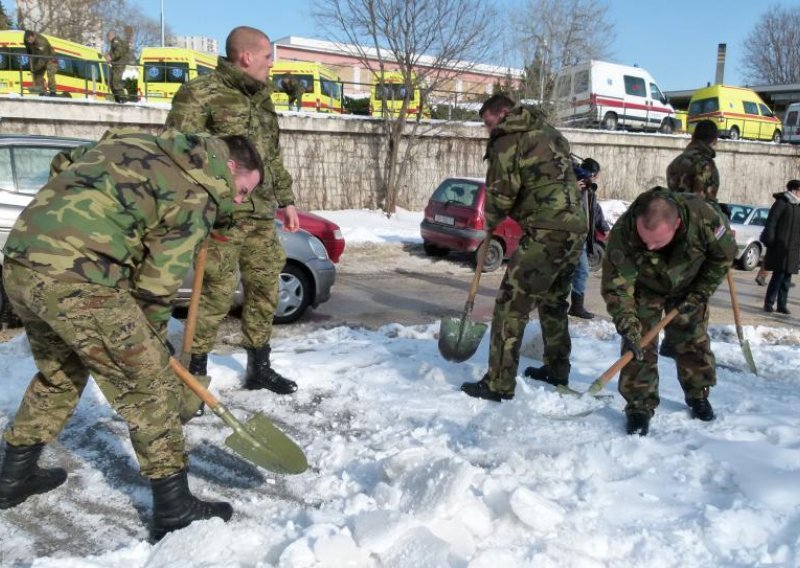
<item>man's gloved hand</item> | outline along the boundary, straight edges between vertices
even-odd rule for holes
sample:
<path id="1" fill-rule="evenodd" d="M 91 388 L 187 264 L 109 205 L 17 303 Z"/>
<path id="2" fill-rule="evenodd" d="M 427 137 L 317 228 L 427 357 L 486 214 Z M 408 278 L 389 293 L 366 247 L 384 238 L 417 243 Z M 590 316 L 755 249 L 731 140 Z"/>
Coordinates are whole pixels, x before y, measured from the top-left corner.
<path id="1" fill-rule="evenodd" d="M 639 361 L 643 360 L 643 352 L 640 346 L 641 340 L 641 334 L 638 332 L 632 332 L 627 334 L 622 334 L 622 342 L 623 352 L 630 351 L 638 362 Z"/>
<path id="2" fill-rule="evenodd" d="M 685 315 L 695 311 L 699 309 L 702 304 L 705 303 L 704 300 L 693 294 L 689 294 L 678 304 L 677 308 L 680 313 Z"/>

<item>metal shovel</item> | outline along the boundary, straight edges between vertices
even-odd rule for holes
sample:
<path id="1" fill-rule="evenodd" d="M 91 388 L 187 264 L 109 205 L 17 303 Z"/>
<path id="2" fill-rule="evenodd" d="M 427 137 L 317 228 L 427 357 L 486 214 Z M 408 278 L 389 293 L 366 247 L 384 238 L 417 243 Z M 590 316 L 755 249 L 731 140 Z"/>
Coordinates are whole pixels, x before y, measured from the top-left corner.
<path id="1" fill-rule="evenodd" d="M 441 354 L 446 360 L 454 362 L 463 362 L 470 358 L 476 351 L 488 327 L 486 323 L 468 321 L 474 305 L 474 300 L 477 292 L 482 271 L 488 249 L 488 244 L 493 234 L 489 231 L 479 250 L 477 258 L 476 269 L 461 318 L 446 318 L 441 320 L 438 347 Z"/>
<path id="2" fill-rule="evenodd" d="M 226 440 L 226 444 L 237 453 L 249 461 L 270 471 L 285 474 L 298 474 L 303 472 L 309 467 L 305 454 L 294 442 L 260 413 L 253 416 L 244 423 L 241 422 L 185 369 L 175 357 L 170 357 L 170 366 L 175 373 L 214 413 L 234 431 Z"/>
<path id="3" fill-rule="evenodd" d="M 744 335 L 739 307 L 738 298 L 736 292 L 735 283 L 733 278 L 732 271 L 728 270 L 727 279 L 730 292 L 736 330 L 737 334 L 744 357 L 752 373 L 756 375 L 758 374 L 757 370 L 748 339 Z"/>

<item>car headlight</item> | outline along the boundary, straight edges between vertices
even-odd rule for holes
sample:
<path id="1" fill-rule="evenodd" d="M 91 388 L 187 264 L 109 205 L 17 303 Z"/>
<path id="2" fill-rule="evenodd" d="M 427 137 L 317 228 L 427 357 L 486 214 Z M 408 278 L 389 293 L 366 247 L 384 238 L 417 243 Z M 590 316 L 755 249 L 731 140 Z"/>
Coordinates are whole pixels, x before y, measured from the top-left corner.
<path id="1" fill-rule="evenodd" d="M 318 258 L 323 259 L 327 259 L 328 257 L 327 252 L 324 246 L 318 238 L 310 236 L 308 243 L 312 251 Z"/>
<path id="2" fill-rule="evenodd" d="M 337 229 L 333 231 L 333 233 L 334 239 L 339 240 L 343 239 L 343 234 L 341 230 L 339 229 Z"/>

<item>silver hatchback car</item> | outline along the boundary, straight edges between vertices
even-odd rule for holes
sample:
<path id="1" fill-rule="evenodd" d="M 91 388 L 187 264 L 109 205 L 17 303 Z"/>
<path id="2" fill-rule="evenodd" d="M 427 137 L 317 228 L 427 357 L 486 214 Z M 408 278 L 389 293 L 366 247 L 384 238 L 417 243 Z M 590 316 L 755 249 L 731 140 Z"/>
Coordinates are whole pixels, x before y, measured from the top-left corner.
<path id="1" fill-rule="evenodd" d="M 48 179 L 51 159 L 60 151 L 90 142 L 82 139 L 25 135 L 0 135 L 0 250 L 5 244 L 7 237 L 19 214 Z M 279 304 L 275 316 L 275 323 L 290 323 L 300 318 L 309 306 L 315 307 L 329 299 L 335 279 L 335 265 L 329 260 L 326 250 L 321 241 L 309 233 L 302 230 L 292 233 L 279 230 L 279 237 L 287 255 L 287 261 L 280 275 L 280 291 Z M 178 293 L 178 302 L 187 302 L 191 293 L 192 275 L 190 271 Z M 0 287 L 0 321 L 8 322 L 12 320 L 5 294 Z M 238 304 L 242 303 L 241 285 L 234 300 Z M 0 251 L 0 271 L 2 270 L 2 255 Z"/>

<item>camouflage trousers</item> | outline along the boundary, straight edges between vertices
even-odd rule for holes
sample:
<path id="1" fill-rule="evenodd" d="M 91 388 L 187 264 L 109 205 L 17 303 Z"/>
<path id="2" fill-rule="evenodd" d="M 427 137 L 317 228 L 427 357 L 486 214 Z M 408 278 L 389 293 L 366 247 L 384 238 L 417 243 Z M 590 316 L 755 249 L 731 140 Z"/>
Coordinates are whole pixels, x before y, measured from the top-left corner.
<path id="1" fill-rule="evenodd" d="M 704 397 L 708 388 L 716 384 L 715 359 L 710 347 L 710 340 L 707 333 L 709 314 L 709 307 L 705 304 L 689 314 L 680 314 L 664 329 L 665 341 L 674 346 L 678 379 L 687 399 Z M 643 410 L 652 414 L 660 402 L 658 391 L 659 377 L 657 365 L 658 353 L 658 343 L 654 341 L 643 349 L 643 361 L 633 360 L 622 369 L 619 380 L 619 392 L 627 402 L 626 413 Z M 663 316 L 675 306 L 663 297 L 652 294 L 645 290 L 636 290 L 637 317 L 642 325 L 643 333 L 655 326 Z"/>
<path id="2" fill-rule="evenodd" d="M 123 74 L 126 66 L 121 64 L 111 64 L 110 88 L 116 102 L 124 102 L 125 98 L 125 90 L 123 78 Z"/>
<path id="3" fill-rule="evenodd" d="M 132 444 L 144 476 L 152 479 L 168 476 L 186 467 L 183 432 L 178 414 L 180 383 L 168 366 L 169 353 L 129 292 L 98 285 L 60 282 L 6 258 L 4 269 L 4 283 L 10 302 L 23 323 L 38 370 L 27 389 L 12 424 L 3 435 L 9 444 L 26 446 L 55 440 L 75 410 L 90 374 L 114 410 L 127 422 Z"/>
<path id="4" fill-rule="evenodd" d="M 42 93 L 49 91 L 50 94 L 55 94 L 57 85 L 56 81 L 57 65 L 56 61 L 49 61 L 44 69 L 37 70 L 32 72 L 33 80 L 33 92 Z M 45 87 L 45 72 L 47 76 L 47 87 Z"/>
<path id="5" fill-rule="evenodd" d="M 488 383 L 494 392 L 510 394 L 514 392 L 524 330 L 535 304 L 538 309 L 544 345 L 544 363 L 558 376 L 568 377 L 570 368 L 569 360 L 571 344 L 568 328 L 568 297 L 574 272 L 585 240 L 585 234 L 561 231 L 536 229 L 524 236 L 510 261 L 497 295 L 493 316 L 490 343 Z"/>
<path id="6" fill-rule="evenodd" d="M 244 295 L 241 320 L 243 337 L 242 346 L 246 348 L 259 348 L 270 340 L 272 333 L 272 322 L 278 303 L 279 277 L 286 260 L 284 249 L 277 236 L 274 220 L 257 220 L 247 218 L 238 220 L 233 228 L 225 232 L 224 241 L 212 236 L 209 240 L 208 254 L 197 318 L 196 330 L 192 353 L 207 353 L 213 349 L 219 325 L 230 309 L 240 273 Z"/>

